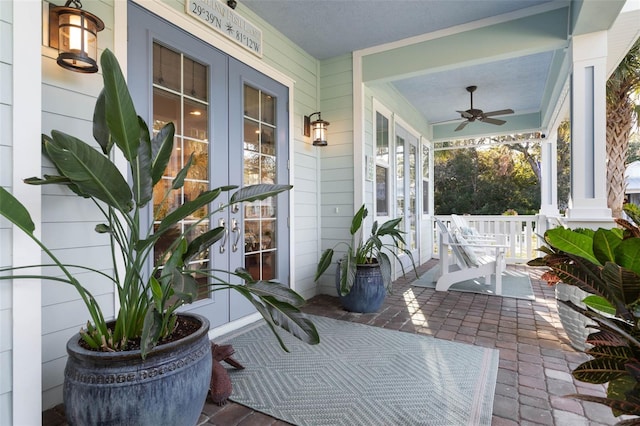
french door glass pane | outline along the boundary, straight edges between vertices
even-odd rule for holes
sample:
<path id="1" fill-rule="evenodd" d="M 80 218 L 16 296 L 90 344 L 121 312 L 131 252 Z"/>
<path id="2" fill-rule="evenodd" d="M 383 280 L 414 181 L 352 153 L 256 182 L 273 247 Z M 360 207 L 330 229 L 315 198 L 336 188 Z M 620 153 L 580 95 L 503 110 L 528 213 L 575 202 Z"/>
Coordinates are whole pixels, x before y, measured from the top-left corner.
<path id="1" fill-rule="evenodd" d="M 417 240 L 416 209 L 417 208 L 416 201 L 417 193 L 416 195 L 417 183 L 416 177 L 417 165 L 416 161 L 417 159 L 417 148 L 415 145 L 409 144 L 409 195 L 408 193 L 409 201 L 408 212 L 410 229 L 409 230 L 409 239 L 408 243 L 411 250 L 415 250 L 417 247 Z"/>
<path id="2" fill-rule="evenodd" d="M 422 202 L 422 214 L 429 214 L 429 196 L 428 198 L 429 190 L 429 149 L 427 145 L 422 145 Z"/>
<path id="3" fill-rule="evenodd" d="M 244 89 L 244 166 L 243 185 L 260 184 L 271 184 L 276 183 L 277 134 L 275 126 L 276 118 L 276 99 L 258 89 L 245 84 Z M 268 280 L 277 277 L 277 261 L 278 247 L 276 239 L 277 220 L 276 215 L 277 204 L 275 198 L 245 204 L 244 210 L 245 256 L 244 265 L 255 280 Z"/>
<path id="4" fill-rule="evenodd" d="M 153 72 L 153 129 L 155 135 L 168 121 L 175 124 L 175 141 L 169 162 L 163 174 L 161 182 L 153 189 L 154 208 L 153 212 L 154 228 L 158 229 L 161 220 L 184 203 L 196 198 L 210 188 L 209 165 L 210 161 L 208 136 L 209 130 L 208 67 L 180 53 L 158 43 L 154 43 Z M 160 237 L 154 247 L 154 266 L 162 265 L 167 260 L 177 236 L 186 231 L 189 242 L 206 232 L 209 228 L 209 220 L 205 218 L 210 210 L 205 206 L 184 218 L 175 229 L 171 229 Z M 191 167 L 180 190 L 170 191 L 173 181 L 191 158 Z M 209 254 L 205 253 L 190 263 L 189 268 L 194 269 L 208 268 Z M 195 276 L 200 285 L 199 298 L 208 298 L 207 279 L 202 276 Z"/>
<path id="5" fill-rule="evenodd" d="M 405 140 L 397 135 L 396 140 L 396 217 L 403 218 L 400 224 L 400 229 L 404 228 L 405 208 L 405 162 L 404 158 Z M 398 246 L 401 248 L 405 248 L 403 244 L 399 242 Z"/>

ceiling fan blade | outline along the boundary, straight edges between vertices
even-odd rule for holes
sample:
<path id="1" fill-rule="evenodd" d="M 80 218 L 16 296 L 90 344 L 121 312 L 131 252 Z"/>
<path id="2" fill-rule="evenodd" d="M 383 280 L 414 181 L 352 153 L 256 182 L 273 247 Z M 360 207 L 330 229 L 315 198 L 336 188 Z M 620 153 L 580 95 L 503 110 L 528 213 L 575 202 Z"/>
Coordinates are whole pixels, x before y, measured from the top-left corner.
<path id="1" fill-rule="evenodd" d="M 456 112 L 460 113 L 463 118 L 472 118 L 473 116 L 472 114 L 466 111 L 461 111 L 457 110 Z"/>
<path id="2" fill-rule="evenodd" d="M 458 125 L 454 130 L 454 131 L 458 131 L 463 129 L 469 122 L 470 121 L 464 121 Z"/>
<path id="3" fill-rule="evenodd" d="M 507 122 L 504 120 L 497 119 L 486 117 L 485 117 L 481 119 L 482 122 L 497 125 L 501 125 Z"/>
<path id="4" fill-rule="evenodd" d="M 501 115 L 513 114 L 515 112 L 511 109 L 502 109 L 504 110 L 500 110 L 483 113 L 484 116 L 487 117 Z"/>

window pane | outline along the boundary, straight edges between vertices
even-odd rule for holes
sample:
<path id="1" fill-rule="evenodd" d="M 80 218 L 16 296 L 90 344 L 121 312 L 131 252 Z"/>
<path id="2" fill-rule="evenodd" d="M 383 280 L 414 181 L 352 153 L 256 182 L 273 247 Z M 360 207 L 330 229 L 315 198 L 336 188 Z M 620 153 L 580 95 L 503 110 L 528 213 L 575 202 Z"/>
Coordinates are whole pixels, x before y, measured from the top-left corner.
<path id="1" fill-rule="evenodd" d="M 429 195 L 428 197 L 429 191 L 429 147 L 423 144 L 422 149 L 422 198 L 423 202 L 422 205 L 422 210 L 423 214 L 429 214 Z"/>
<path id="2" fill-rule="evenodd" d="M 384 167 L 380 166 L 376 166 L 376 209 L 377 215 L 382 216 L 389 216 L 388 205 L 388 196 L 387 175 L 388 169 Z"/>
<path id="3" fill-rule="evenodd" d="M 184 119 L 184 136 L 195 139 L 206 141 L 208 140 L 208 116 L 207 105 L 199 102 L 186 99 L 184 103 L 185 112 Z"/>
<path id="4" fill-rule="evenodd" d="M 258 89 L 245 85 L 244 90 L 244 109 L 245 113 L 244 122 L 244 185 L 257 184 L 272 184 L 277 183 L 277 176 L 276 163 L 277 159 L 276 120 L 276 99 Z M 276 268 L 278 249 L 276 237 L 277 224 L 276 213 L 276 201 L 274 197 L 264 200 L 244 204 L 245 267 L 256 280 L 267 280 L 276 278 Z"/>
<path id="5" fill-rule="evenodd" d="M 245 85 L 244 90 L 244 113 L 246 117 L 252 118 L 256 120 L 260 119 L 259 113 L 260 109 L 260 100 L 259 91 L 256 89 Z"/>
<path id="6" fill-rule="evenodd" d="M 378 112 L 376 114 L 376 156 L 377 162 L 381 162 L 385 164 L 389 164 L 389 120 L 384 116 Z"/>
<path id="7" fill-rule="evenodd" d="M 208 67 L 164 46 L 154 43 L 153 74 L 154 78 L 153 99 L 153 128 L 156 133 L 169 121 L 174 122 L 176 128 L 174 144 L 170 159 L 161 181 L 154 189 L 153 195 L 154 205 L 154 228 L 158 229 L 161 220 L 184 203 L 192 200 L 209 189 L 209 155 L 208 132 L 209 121 L 208 92 Z M 197 221 L 207 216 L 209 206 L 205 206 L 191 214 L 159 238 L 154 247 L 154 267 L 161 267 L 167 260 L 174 242 L 183 232 L 188 231 L 187 240 L 190 241 L 207 231 L 210 227 L 209 220 L 204 220 L 196 225 Z M 193 159 L 182 188 L 170 191 L 173 180 L 188 162 L 189 158 Z M 188 267 L 193 270 L 208 267 L 208 253 L 203 253 L 200 257 L 191 261 Z M 207 277 L 196 276 L 201 286 L 197 298 L 207 298 Z"/>
<path id="8" fill-rule="evenodd" d="M 208 87 L 206 75 L 207 70 L 206 66 L 188 58 L 184 58 L 184 81 L 183 81 L 185 93 L 189 96 L 205 101 L 207 100 Z"/>
<path id="9" fill-rule="evenodd" d="M 268 94 L 262 93 L 262 102 L 261 106 L 262 116 L 261 120 L 266 123 L 273 125 L 275 124 L 275 100 L 272 96 Z"/>
<path id="10" fill-rule="evenodd" d="M 181 68 L 181 55 L 177 52 L 176 52 L 154 42 L 153 49 L 153 82 L 168 89 L 176 91 L 180 91 L 180 84 L 181 80 L 180 76 Z"/>
<path id="11" fill-rule="evenodd" d="M 155 132 L 159 131 L 169 122 L 173 122 L 175 127 L 176 134 L 182 134 L 181 109 L 181 101 L 178 95 L 168 92 L 159 88 L 154 88 L 153 93 L 153 128 Z"/>
<path id="12" fill-rule="evenodd" d="M 245 118 L 244 121 L 244 150 L 246 151 L 259 152 L 260 137 L 259 123 L 251 119 Z"/>

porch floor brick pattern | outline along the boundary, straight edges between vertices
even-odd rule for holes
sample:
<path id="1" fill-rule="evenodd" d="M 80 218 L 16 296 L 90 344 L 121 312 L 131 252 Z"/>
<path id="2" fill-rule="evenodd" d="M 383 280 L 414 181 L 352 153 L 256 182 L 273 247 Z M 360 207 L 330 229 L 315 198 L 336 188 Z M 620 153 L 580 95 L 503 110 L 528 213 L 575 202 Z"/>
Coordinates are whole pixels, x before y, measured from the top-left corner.
<path id="1" fill-rule="evenodd" d="M 499 349 L 500 359 L 494 400 L 492 426 L 527 426 L 540 425 L 563 426 L 589 426 L 614 425 L 617 421 L 608 408 L 597 404 L 562 397 L 569 393 L 586 393 L 604 396 L 605 386 L 587 384 L 574 380 L 569 372 L 589 357 L 572 348 L 558 318 L 554 289 L 539 279 L 542 270 L 520 265 L 509 267 L 529 272 L 535 297 L 534 301 L 458 292 L 437 292 L 432 289 L 410 286 L 416 275 L 410 274 L 394 282 L 394 294 L 388 297 L 379 312 L 372 314 L 356 314 L 344 311 L 335 297 L 320 295 L 312 298 L 303 310 L 308 313 L 396 330 L 433 336 L 439 338 Z M 220 407 L 207 401 L 198 424 L 204 426 L 281 426 L 289 424 L 232 402 Z M 63 406 L 58 406 L 43 413 L 43 426 L 66 426 Z M 438 263 L 434 259 L 417 268 L 420 275 Z"/>

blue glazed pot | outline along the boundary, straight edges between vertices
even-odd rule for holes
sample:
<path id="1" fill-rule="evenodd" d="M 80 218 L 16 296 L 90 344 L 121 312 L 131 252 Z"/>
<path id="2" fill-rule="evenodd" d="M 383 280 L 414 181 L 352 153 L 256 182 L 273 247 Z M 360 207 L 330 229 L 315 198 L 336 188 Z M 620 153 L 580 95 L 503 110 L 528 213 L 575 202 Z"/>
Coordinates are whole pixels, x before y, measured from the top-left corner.
<path id="1" fill-rule="evenodd" d="M 80 335 L 76 334 L 66 343 L 69 356 L 64 373 L 64 386 L 63 395 L 68 425 L 154 425 L 191 426 L 195 425 L 202 411 L 209 387 L 212 367 L 211 346 L 208 336 L 209 323 L 206 318 L 193 314 L 179 314 L 183 318 L 198 322 L 199 327 L 196 332 L 180 340 L 158 346 L 148 354 L 145 360 L 141 359 L 139 350 L 118 352 L 98 352 L 88 350 L 79 345 Z"/>
<path id="2" fill-rule="evenodd" d="M 356 266 L 357 269 L 354 283 L 349 293 L 345 296 L 340 295 L 340 284 L 341 268 L 339 262 L 336 271 L 336 287 L 340 301 L 345 309 L 352 312 L 363 313 L 370 313 L 377 312 L 384 302 L 386 295 L 386 291 L 379 264 L 360 264 Z"/>

